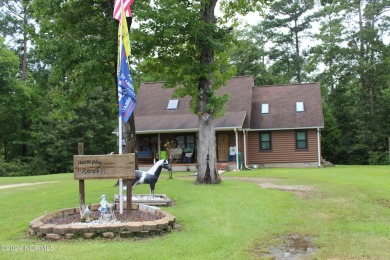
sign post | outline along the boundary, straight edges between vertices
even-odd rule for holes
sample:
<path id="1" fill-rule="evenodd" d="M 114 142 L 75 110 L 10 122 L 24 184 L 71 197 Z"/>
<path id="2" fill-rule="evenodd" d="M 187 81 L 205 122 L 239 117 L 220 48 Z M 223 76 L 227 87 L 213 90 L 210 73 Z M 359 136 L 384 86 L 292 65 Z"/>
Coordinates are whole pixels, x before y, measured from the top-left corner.
<path id="1" fill-rule="evenodd" d="M 128 216 L 131 212 L 132 196 L 131 180 L 135 178 L 135 157 L 133 153 L 128 154 L 97 155 L 74 155 L 74 179 L 79 180 L 79 196 L 85 204 L 85 200 L 84 179 L 122 179 L 126 180 L 127 185 L 127 210 Z"/>

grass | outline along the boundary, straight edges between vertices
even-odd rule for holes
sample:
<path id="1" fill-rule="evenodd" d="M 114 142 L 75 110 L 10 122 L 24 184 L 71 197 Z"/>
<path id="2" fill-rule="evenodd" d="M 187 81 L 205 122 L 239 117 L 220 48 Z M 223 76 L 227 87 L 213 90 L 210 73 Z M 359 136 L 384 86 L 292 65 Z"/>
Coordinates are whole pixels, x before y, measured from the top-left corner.
<path id="1" fill-rule="evenodd" d="M 48 212 L 78 206 L 78 181 L 73 179 L 73 173 L 28 177 L 0 177 L 0 185 L 31 182 L 53 182 L 39 185 L 0 189 L 0 245 L 19 246 L 22 250 L 15 252 L 0 251 L 0 259 L 53 259 L 74 258 L 95 259 L 100 258 L 117 259 L 258 259 L 267 252 L 270 246 L 280 244 L 280 237 L 295 234 L 312 237 L 316 250 L 311 257 L 315 259 L 388 259 L 388 251 L 390 247 L 390 166 L 337 166 L 332 168 L 308 169 L 260 169 L 235 173 L 225 173 L 222 177 L 223 182 L 218 185 L 194 185 L 194 178 L 188 177 L 188 173 L 174 173 L 174 179 L 169 180 L 165 171 L 155 188 L 157 193 L 163 193 L 175 201 L 176 206 L 162 209 L 173 213 L 181 227 L 166 235 L 143 239 L 135 238 L 107 240 L 101 239 L 90 240 L 80 239 L 56 242 L 31 238 L 27 235 L 28 225 L 31 220 Z M 305 185 L 313 187 L 317 190 L 303 197 L 290 192 L 260 188 L 256 183 L 240 181 L 228 177 L 244 177 L 273 178 L 274 183 L 289 185 Z M 86 202 L 99 203 L 101 194 L 105 194 L 111 199 L 119 191 L 113 187 L 115 180 L 85 180 Z M 148 186 L 139 184 L 134 193 L 148 193 Z M 47 252 L 36 250 L 39 246 L 53 249 Z"/>

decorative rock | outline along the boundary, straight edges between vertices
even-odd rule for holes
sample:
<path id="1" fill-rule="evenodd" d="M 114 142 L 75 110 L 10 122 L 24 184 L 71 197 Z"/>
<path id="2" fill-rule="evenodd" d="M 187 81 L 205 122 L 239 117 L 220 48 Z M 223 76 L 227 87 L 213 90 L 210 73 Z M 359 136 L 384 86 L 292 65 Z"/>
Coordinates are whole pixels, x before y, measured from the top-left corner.
<path id="1" fill-rule="evenodd" d="M 127 230 L 131 232 L 139 232 L 143 230 L 143 224 L 140 222 L 128 222 L 126 225 Z"/>
<path id="2" fill-rule="evenodd" d="M 86 233 L 85 232 L 84 237 L 88 239 L 93 238 L 97 235 L 94 233 Z"/>
<path id="3" fill-rule="evenodd" d="M 160 208 L 155 206 L 148 206 L 147 211 L 153 214 L 158 214 L 156 212 L 160 210 Z"/>
<path id="4" fill-rule="evenodd" d="M 169 223 L 169 225 L 173 225 L 173 224 L 175 221 L 175 217 L 168 213 L 166 213 L 165 218 L 164 216 L 163 220 L 167 220 Z"/>
<path id="5" fill-rule="evenodd" d="M 70 215 L 74 215 L 75 213 L 75 209 L 73 208 L 70 208 L 62 210 L 62 215 L 65 217 Z"/>
<path id="6" fill-rule="evenodd" d="M 89 226 L 89 230 L 92 232 L 99 233 L 103 233 L 107 231 L 108 231 L 108 227 L 106 225 L 100 224 L 96 224 L 98 225 L 91 225 Z"/>
<path id="7" fill-rule="evenodd" d="M 143 228 L 144 231 L 148 231 L 152 230 L 157 229 L 157 223 L 153 221 L 144 221 L 146 222 L 142 222 L 144 227 Z"/>
<path id="8" fill-rule="evenodd" d="M 64 224 L 66 225 L 57 225 L 53 227 L 53 233 L 58 234 L 65 235 L 63 234 L 67 233 L 70 228 L 70 225 L 68 224 Z"/>
<path id="9" fill-rule="evenodd" d="M 112 232 L 104 232 L 103 235 L 104 238 L 110 238 L 111 239 L 116 237 L 114 233 Z"/>
<path id="10" fill-rule="evenodd" d="M 62 238 L 62 236 L 58 234 L 50 233 L 48 234 L 46 234 L 46 239 L 57 240 L 63 239 Z"/>
<path id="11" fill-rule="evenodd" d="M 160 229 L 164 230 L 168 227 L 168 223 L 170 222 L 160 219 L 158 220 L 153 221 L 157 224 L 157 229 Z"/>
<path id="12" fill-rule="evenodd" d="M 173 224 L 173 229 L 181 230 L 181 225 L 176 223 Z"/>
<path id="13" fill-rule="evenodd" d="M 65 234 L 64 238 L 65 236 L 65 239 L 73 239 L 74 238 L 74 234 L 72 233 L 69 233 Z"/>
<path id="14" fill-rule="evenodd" d="M 143 211 L 147 211 L 147 210 L 149 206 L 144 204 L 139 204 L 139 210 Z"/>
<path id="15" fill-rule="evenodd" d="M 40 225 L 39 230 L 44 234 L 53 233 L 53 227 L 56 225 L 54 224 L 45 224 L 41 226 Z"/>
<path id="16" fill-rule="evenodd" d="M 39 227 L 43 225 L 44 225 L 44 223 L 40 221 L 36 221 L 38 222 L 34 222 L 31 226 L 31 228 L 35 231 L 33 232 L 37 232 L 39 231 Z"/>
<path id="17" fill-rule="evenodd" d="M 124 227 L 123 223 L 111 223 L 107 225 L 107 230 L 110 230 L 116 232 L 120 232 Z"/>
<path id="18" fill-rule="evenodd" d="M 72 229 L 74 234 L 83 234 L 88 232 L 88 226 L 80 225 L 72 225 L 71 227 Z"/>

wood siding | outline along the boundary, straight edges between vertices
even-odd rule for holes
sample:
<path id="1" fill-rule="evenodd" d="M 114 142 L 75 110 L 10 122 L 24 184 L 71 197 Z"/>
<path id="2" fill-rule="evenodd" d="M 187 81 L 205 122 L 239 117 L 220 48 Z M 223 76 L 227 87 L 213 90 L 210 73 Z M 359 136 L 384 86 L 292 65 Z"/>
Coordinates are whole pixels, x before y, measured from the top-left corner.
<path id="1" fill-rule="evenodd" d="M 260 151 L 259 137 L 260 133 L 259 131 L 245 131 L 247 144 L 246 146 L 247 150 L 246 152 L 247 158 L 245 160 L 243 131 L 238 131 L 238 149 L 241 154 L 243 163 L 247 165 L 254 164 L 266 164 L 289 163 L 318 163 L 317 133 L 317 129 L 307 129 L 308 149 L 302 150 L 295 149 L 296 142 L 295 137 L 295 130 L 287 130 L 271 131 L 272 151 Z M 169 140 L 175 140 L 177 133 L 165 133 L 160 135 L 161 146 L 161 150 L 165 150 L 163 144 Z M 236 146 L 235 131 L 219 131 L 215 134 L 229 134 L 229 146 Z M 195 135 L 197 143 L 197 133 L 191 133 Z M 196 161 L 196 150 L 195 152 L 195 163 Z M 190 133 L 182 133 L 185 134 L 192 134 Z"/>
<path id="2" fill-rule="evenodd" d="M 260 133 L 259 131 L 249 131 L 247 139 L 248 142 L 247 147 L 248 150 L 247 155 L 247 163 L 250 164 L 284 163 L 299 163 L 318 162 L 317 133 L 317 129 L 307 129 L 308 149 L 302 150 L 295 149 L 295 130 L 288 130 L 272 131 L 271 133 L 272 151 L 260 151 L 259 137 Z"/>

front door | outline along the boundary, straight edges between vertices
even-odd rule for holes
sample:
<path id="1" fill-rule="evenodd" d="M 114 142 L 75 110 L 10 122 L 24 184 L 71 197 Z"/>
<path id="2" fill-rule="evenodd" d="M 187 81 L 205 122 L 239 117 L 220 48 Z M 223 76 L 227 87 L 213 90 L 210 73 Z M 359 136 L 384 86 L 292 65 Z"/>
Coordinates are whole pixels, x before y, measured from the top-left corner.
<path id="1" fill-rule="evenodd" d="M 217 137 L 217 151 L 218 161 L 228 161 L 229 149 L 229 135 L 227 134 L 218 134 Z"/>

